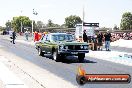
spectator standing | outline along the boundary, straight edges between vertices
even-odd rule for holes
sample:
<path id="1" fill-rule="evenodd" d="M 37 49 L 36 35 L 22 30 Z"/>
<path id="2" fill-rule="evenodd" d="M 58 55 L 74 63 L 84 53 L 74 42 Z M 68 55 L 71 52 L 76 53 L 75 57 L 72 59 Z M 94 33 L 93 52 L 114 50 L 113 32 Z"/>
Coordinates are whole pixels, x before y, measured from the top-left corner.
<path id="1" fill-rule="evenodd" d="M 15 44 L 16 34 L 16 32 L 14 30 L 12 33 L 12 41 L 10 41 L 14 44 Z"/>
<path id="2" fill-rule="evenodd" d="M 34 36 L 34 42 L 39 40 L 39 35 L 37 31 L 35 31 Z"/>
<path id="3" fill-rule="evenodd" d="M 84 42 L 88 42 L 88 38 L 86 34 L 86 30 L 84 30 L 83 33 L 83 40 Z"/>
<path id="4" fill-rule="evenodd" d="M 104 35 L 105 41 L 105 45 L 106 51 L 110 51 L 110 47 L 111 35 L 109 32 L 109 30 L 106 31 L 108 32 Z"/>
<path id="5" fill-rule="evenodd" d="M 103 35 L 100 31 L 99 34 L 97 36 L 98 46 L 98 50 L 102 50 L 102 47 Z"/>
<path id="6" fill-rule="evenodd" d="M 26 40 L 28 40 L 29 34 L 29 32 L 27 30 L 25 33 Z"/>

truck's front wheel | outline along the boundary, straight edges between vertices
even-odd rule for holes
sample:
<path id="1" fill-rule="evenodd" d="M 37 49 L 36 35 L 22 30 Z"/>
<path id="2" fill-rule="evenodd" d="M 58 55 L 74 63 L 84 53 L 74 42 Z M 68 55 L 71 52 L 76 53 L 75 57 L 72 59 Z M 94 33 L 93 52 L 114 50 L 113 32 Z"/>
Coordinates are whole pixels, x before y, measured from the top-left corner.
<path id="1" fill-rule="evenodd" d="M 53 51 L 52 56 L 53 56 L 53 60 L 57 61 L 56 62 L 60 61 L 60 56 L 57 51 Z"/>

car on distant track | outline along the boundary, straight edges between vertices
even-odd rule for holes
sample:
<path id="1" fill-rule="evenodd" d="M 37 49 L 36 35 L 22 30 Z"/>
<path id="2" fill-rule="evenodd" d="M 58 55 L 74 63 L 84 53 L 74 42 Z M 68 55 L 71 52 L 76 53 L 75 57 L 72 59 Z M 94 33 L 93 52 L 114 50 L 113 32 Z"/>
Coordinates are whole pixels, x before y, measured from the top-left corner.
<path id="1" fill-rule="evenodd" d="M 45 34 L 47 35 L 43 36 L 42 37 L 39 41 L 35 43 L 35 46 L 38 51 L 38 53 L 41 57 L 42 56 L 45 54 L 51 54 L 53 59 L 56 61 L 62 61 L 64 57 L 65 58 L 67 56 L 78 56 L 79 63 L 80 62 L 84 61 L 85 56 L 86 55 L 84 54 L 89 52 L 88 47 L 89 49 L 88 45 L 89 44 L 85 42 L 81 42 L 75 41 L 75 40 L 72 34 L 62 33 L 48 33 L 50 34 Z"/>

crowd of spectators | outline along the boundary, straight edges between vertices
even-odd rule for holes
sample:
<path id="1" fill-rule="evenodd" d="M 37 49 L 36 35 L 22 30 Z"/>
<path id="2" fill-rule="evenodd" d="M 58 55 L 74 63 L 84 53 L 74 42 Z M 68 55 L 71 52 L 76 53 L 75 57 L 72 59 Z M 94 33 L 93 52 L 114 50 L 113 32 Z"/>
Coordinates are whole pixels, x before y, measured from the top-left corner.
<path id="1" fill-rule="evenodd" d="M 131 40 L 132 40 L 132 32 L 128 32 L 126 33 L 111 33 L 112 37 L 112 41 L 115 41 L 120 39 Z"/>
<path id="2" fill-rule="evenodd" d="M 130 32 L 124 33 L 126 32 L 122 33 L 124 32 L 116 33 L 117 32 L 113 33 L 109 33 L 111 32 L 106 33 L 108 32 L 104 33 L 98 32 L 95 36 L 91 37 L 87 36 L 84 30 L 83 38 L 84 42 L 88 42 L 89 44 L 94 43 L 93 46 L 94 44 L 94 50 L 102 50 L 102 47 L 104 43 L 105 45 L 106 51 L 107 51 L 111 50 L 109 49 L 110 45 L 110 42 L 113 42 L 120 39 L 131 40 L 132 40 L 132 32 Z"/>

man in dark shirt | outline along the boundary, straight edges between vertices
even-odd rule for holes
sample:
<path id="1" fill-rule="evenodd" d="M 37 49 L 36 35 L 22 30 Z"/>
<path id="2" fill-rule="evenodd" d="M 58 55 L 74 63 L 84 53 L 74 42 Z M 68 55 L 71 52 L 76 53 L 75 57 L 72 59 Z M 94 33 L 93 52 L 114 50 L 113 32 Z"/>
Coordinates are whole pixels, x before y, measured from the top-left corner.
<path id="1" fill-rule="evenodd" d="M 105 45 L 106 51 L 110 51 L 110 47 L 111 35 L 109 32 L 109 30 L 106 31 L 108 32 L 104 35 L 105 39 Z"/>
<path id="2" fill-rule="evenodd" d="M 86 30 L 84 30 L 83 33 L 83 41 L 86 42 L 88 41 L 88 38 L 86 34 Z"/>
<path id="3" fill-rule="evenodd" d="M 14 32 L 13 30 L 12 37 L 13 40 L 12 41 L 14 45 L 16 43 L 14 42 L 16 38 L 16 35 L 15 30 Z"/>
<path id="4" fill-rule="evenodd" d="M 98 46 L 98 50 L 102 50 L 102 45 L 103 35 L 100 31 L 99 34 L 97 36 Z"/>

